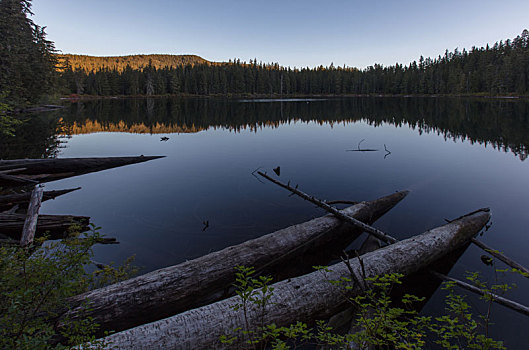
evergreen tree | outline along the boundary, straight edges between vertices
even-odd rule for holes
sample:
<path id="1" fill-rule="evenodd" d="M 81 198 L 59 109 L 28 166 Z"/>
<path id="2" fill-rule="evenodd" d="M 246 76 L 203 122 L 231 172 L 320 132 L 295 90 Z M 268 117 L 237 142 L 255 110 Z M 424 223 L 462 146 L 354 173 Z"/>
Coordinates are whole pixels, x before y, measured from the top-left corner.
<path id="1" fill-rule="evenodd" d="M 36 102 L 43 95 L 50 92 L 53 85 L 56 57 L 53 43 L 46 39 L 45 27 L 40 27 L 31 20 L 31 0 L 0 0 L 0 92 L 7 92 L 7 101 L 13 104 L 20 104 Z"/>

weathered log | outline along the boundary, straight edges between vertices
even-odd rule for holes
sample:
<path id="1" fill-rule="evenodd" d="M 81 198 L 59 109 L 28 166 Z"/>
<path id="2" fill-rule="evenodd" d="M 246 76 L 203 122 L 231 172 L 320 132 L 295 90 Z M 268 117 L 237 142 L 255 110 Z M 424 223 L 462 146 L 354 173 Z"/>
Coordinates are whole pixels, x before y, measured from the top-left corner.
<path id="1" fill-rule="evenodd" d="M 164 157 L 165 156 L 141 156 L 123 157 L 109 157 L 87 158 L 62 158 L 40 159 L 30 159 L 8 160 L 0 161 L 0 170 L 9 170 L 19 168 L 24 168 L 10 174 L 19 174 L 32 175 L 65 173 L 74 172 L 80 174 L 108 169 L 147 161 Z"/>
<path id="2" fill-rule="evenodd" d="M 36 234 L 41 236 L 47 233 L 49 234 L 49 239 L 60 239 L 68 237 L 69 232 L 68 231 L 72 225 L 78 226 L 81 232 L 88 231 L 89 217 L 68 215 L 39 215 L 36 231 Z M 23 214 L 0 214 L 0 232 L 14 239 L 20 240 L 26 216 Z"/>
<path id="3" fill-rule="evenodd" d="M 302 198 L 311 202 L 331 213 L 344 221 L 361 228 L 365 229 L 366 232 L 389 244 L 397 242 L 397 239 L 371 226 L 361 222 L 345 214 L 340 212 L 335 208 L 331 206 L 327 203 L 305 193 L 297 189 L 297 185 L 295 188 L 281 182 L 272 178 L 266 174 L 259 171 L 257 171 L 258 174 L 270 181 L 286 189 Z M 453 278 L 449 278 L 456 283 L 456 285 L 477 293 L 481 294 L 472 288 L 465 288 L 466 283 Z M 484 211 L 488 212 L 489 208 L 482 208 L 464 215 L 457 219 L 456 220 Z M 502 256 L 504 262 L 509 261 L 510 264 L 515 264 L 525 269 L 525 268 L 504 256 Z M 493 298 L 493 301 L 500 303 L 503 305 L 508 305 L 499 301 L 501 299 Z M 428 271 L 429 273 L 436 274 L 436 271 Z M 473 237 L 472 241 L 476 241 Z M 452 221 L 448 220 L 446 221 L 450 222 Z M 516 308 L 513 309 L 518 311 Z"/>
<path id="4" fill-rule="evenodd" d="M 118 331 L 173 315 L 177 313 L 215 301 L 227 296 L 222 292 L 231 286 L 235 279 L 235 266 L 240 265 L 251 266 L 264 273 L 268 273 L 278 268 L 283 269 L 289 260 L 304 255 L 308 255 L 319 250 L 321 245 L 331 241 L 345 239 L 349 242 L 361 234 L 362 230 L 343 223 L 330 214 L 301 224 L 292 226 L 258 238 L 207 255 L 178 265 L 165 268 L 115 284 L 89 292 L 71 299 L 72 310 L 65 315 L 69 319 L 89 316 L 101 326 L 99 331 L 112 330 Z M 367 222 L 373 222 L 394 206 L 407 195 L 407 191 L 397 193 L 369 202 L 363 202 L 343 210 L 348 215 Z M 84 306 L 86 301 L 90 302 L 89 312 Z M 296 263 L 303 265 L 302 259 Z"/>
<path id="5" fill-rule="evenodd" d="M 240 297 L 236 296 L 164 319 L 114 334 L 103 339 L 110 344 L 111 349 L 204 349 L 230 347 L 226 344 L 219 344 L 219 336 L 233 334 L 235 329 L 257 331 L 257 327 L 262 324 L 288 325 L 297 321 L 310 323 L 317 319 L 325 319 L 331 315 L 346 302 L 344 292 L 350 297 L 363 293 L 363 286 L 352 282 L 349 289 L 329 283 L 330 280 L 339 280 L 343 277 L 351 277 L 349 268 L 343 262 L 330 267 L 330 272 L 319 271 L 273 284 L 274 292 L 268 303 L 268 307 L 263 317 L 262 309 L 256 306 L 250 307 L 246 312 L 246 318 L 241 310 L 235 310 L 235 306 L 241 302 Z M 362 256 L 363 270 L 358 259 L 350 260 L 351 268 L 355 275 L 354 280 L 362 280 L 364 270 L 366 278 L 391 273 L 400 273 L 408 275 L 433 262 L 465 244 L 484 227 L 490 218 L 489 212 L 481 211 L 425 233 L 396 243 Z"/>
<path id="6" fill-rule="evenodd" d="M 38 183 L 39 182 L 31 179 L 27 179 L 19 176 L 10 175 L 6 174 L 0 174 L 0 186 L 18 186 L 29 185 Z"/>
<path id="7" fill-rule="evenodd" d="M 26 192 L 24 193 L 14 194 L 8 195 L 4 195 L 0 196 L 0 210 L 13 207 L 14 205 L 28 203 L 30 202 L 32 192 Z M 42 201 L 53 199 L 57 197 L 80 189 L 81 187 L 76 188 L 61 190 L 44 191 Z"/>
<path id="8" fill-rule="evenodd" d="M 37 226 L 38 217 L 43 195 L 44 190 L 43 185 L 36 185 L 31 195 L 31 199 L 29 204 L 27 213 L 22 232 L 22 236 L 20 242 L 20 246 L 24 247 L 31 244 L 33 242 Z"/>
<path id="9" fill-rule="evenodd" d="M 25 170 L 25 168 L 17 168 L 13 169 L 5 170 L 0 171 L 0 174 L 9 174 L 15 172 L 22 171 L 20 170 Z"/>

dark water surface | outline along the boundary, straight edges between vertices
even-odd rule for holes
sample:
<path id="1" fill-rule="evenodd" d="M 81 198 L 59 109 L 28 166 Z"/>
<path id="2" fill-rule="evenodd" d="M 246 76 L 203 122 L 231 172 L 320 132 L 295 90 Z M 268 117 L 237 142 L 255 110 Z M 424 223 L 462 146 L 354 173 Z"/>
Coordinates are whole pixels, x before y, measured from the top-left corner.
<path id="1" fill-rule="evenodd" d="M 281 179 L 299 185 L 302 190 L 328 200 L 369 200 L 403 189 L 412 190 L 409 196 L 374 225 L 401 239 L 417 234 L 481 207 L 491 207 L 492 227 L 481 239 L 525 265 L 529 266 L 529 159 L 529 103 L 523 101 L 431 98 L 350 98 L 346 99 L 272 101 L 187 99 L 105 100 L 72 104 L 60 111 L 37 116 L 31 127 L 23 127 L 17 140 L 0 142 L 0 156 L 5 158 L 50 156 L 71 157 L 144 155 L 163 155 L 167 158 L 49 183 L 47 190 L 83 186 L 81 190 L 44 203 L 41 213 L 88 215 L 108 235 L 116 238 L 122 243 L 96 248 L 98 262 L 121 261 L 135 253 L 137 263 L 147 271 L 181 262 L 323 214 L 321 210 L 271 184 L 259 182 L 251 173 L 259 167 L 271 173 L 274 167 L 281 166 Z M 494 323 L 492 336 L 506 340 L 509 348 L 523 349 L 529 339 L 529 320 L 496 304 L 492 311 Z M 492 269 L 482 264 L 478 247 L 470 246 L 449 275 L 464 278 L 465 271 L 481 271 L 486 279 L 494 281 Z M 508 296 L 529 305 L 529 280 L 521 278 L 500 277 L 501 281 L 519 283 Z M 424 313 L 441 312 L 444 292 L 438 291 L 426 306 Z M 473 297 L 468 297 L 479 310 L 486 311 L 485 304 Z M 360 147 L 380 150 L 371 152 L 353 152 L 361 141 Z M 207 230 L 202 230 L 204 220 L 210 221 Z M 164 142 L 160 140 L 163 135 L 170 138 Z"/>

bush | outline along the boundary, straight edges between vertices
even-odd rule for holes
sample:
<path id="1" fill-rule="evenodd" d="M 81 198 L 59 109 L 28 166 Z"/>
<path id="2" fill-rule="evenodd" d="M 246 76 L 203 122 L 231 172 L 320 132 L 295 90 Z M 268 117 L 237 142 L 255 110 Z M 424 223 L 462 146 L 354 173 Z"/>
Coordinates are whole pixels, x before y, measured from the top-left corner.
<path id="1" fill-rule="evenodd" d="M 45 238 L 38 240 L 34 246 L 24 248 L 16 246 L 0 246 L 0 349 L 59 349 L 89 341 L 94 342 L 94 334 L 99 326 L 89 318 L 74 321 L 61 319 L 62 328 L 57 327 L 58 318 L 65 310 L 66 301 L 70 297 L 106 283 L 112 283 L 129 277 L 135 270 L 130 268 L 130 259 L 125 266 L 115 269 L 107 265 L 101 270 L 88 272 L 93 254 L 92 248 L 101 237 L 93 225 L 91 231 L 59 242 L 44 242 Z"/>

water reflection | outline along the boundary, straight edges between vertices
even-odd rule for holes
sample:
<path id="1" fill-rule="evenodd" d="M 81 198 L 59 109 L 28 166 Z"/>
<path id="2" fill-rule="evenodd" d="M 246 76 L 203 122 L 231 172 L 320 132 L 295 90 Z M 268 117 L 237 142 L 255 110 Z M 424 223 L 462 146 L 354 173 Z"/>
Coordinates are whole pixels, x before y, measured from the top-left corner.
<path id="1" fill-rule="evenodd" d="M 22 117 L 25 122 L 17 127 L 15 131 L 16 137 L 7 136 L 0 133 L 0 159 L 37 158 L 49 158 L 56 157 L 65 142 L 60 135 L 65 133 L 62 121 L 56 113 L 39 115 L 31 115 Z"/>
<path id="2" fill-rule="evenodd" d="M 286 123 L 299 122 L 316 122 L 322 124 L 351 123 L 362 121 L 377 127 L 383 123 L 410 127 L 421 133 L 437 133 L 448 139 L 468 140 L 493 147 L 506 152 L 512 152 L 522 160 L 526 160 L 529 143 L 529 104 L 521 101 L 442 98 L 350 98 L 327 100 L 297 100 L 285 102 L 260 100 L 250 103 L 246 100 L 212 99 L 115 99 L 73 103 L 64 110 L 36 117 L 17 130 L 17 138 L 0 138 L 0 157 L 5 159 L 20 157 L 53 157 L 61 143 L 57 135 L 73 135 L 100 132 L 122 132 L 144 134 L 193 133 L 209 129 L 225 129 L 236 132 L 247 129 L 257 132 L 264 127 L 274 128 Z"/>

